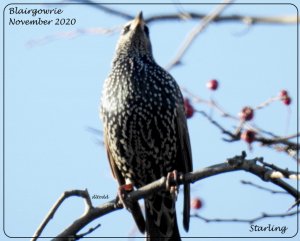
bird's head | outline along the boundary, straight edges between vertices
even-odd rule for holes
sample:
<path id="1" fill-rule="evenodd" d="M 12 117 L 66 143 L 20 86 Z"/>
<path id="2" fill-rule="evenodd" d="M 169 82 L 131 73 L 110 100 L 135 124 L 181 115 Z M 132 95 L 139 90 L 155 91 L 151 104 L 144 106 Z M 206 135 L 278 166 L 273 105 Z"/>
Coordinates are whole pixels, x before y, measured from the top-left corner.
<path id="1" fill-rule="evenodd" d="M 124 25 L 117 45 L 116 50 L 117 56 L 120 55 L 130 55 L 147 56 L 152 57 L 152 51 L 151 44 L 149 36 L 149 29 L 144 21 L 142 12 L 140 12 L 133 20 Z"/>

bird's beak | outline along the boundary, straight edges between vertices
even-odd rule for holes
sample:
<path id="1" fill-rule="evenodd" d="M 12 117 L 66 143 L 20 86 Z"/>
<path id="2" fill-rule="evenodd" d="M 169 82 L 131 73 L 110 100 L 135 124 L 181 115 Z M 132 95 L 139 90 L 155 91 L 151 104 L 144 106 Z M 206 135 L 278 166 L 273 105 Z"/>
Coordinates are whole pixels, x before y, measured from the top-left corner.
<path id="1" fill-rule="evenodd" d="M 142 11 L 140 12 L 139 13 L 135 18 L 133 21 L 134 25 L 134 26 L 143 25 L 145 24 L 143 17 L 143 15 Z"/>

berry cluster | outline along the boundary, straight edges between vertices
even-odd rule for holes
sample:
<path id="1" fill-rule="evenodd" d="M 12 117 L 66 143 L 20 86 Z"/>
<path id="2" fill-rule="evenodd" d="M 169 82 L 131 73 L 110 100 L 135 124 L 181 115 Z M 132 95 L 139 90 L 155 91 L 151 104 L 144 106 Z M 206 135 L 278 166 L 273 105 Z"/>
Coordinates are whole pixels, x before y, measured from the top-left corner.
<path id="1" fill-rule="evenodd" d="M 245 121 L 249 121 L 253 119 L 254 117 L 254 109 L 248 106 L 247 106 L 243 108 L 239 114 L 239 116 L 240 120 L 244 122 Z M 248 129 L 249 130 L 245 130 L 241 135 L 241 139 L 243 140 L 249 144 L 251 144 L 255 139 L 256 132 Z"/>
<path id="2" fill-rule="evenodd" d="M 252 129 L 251 125 L 248 125 L 247 122 L 252 121 L 255 116 L 255 111 L 271 103 L 271 102 L 281 100 L 284 105 L 289 106 L 292 100 L 287 90 L 280 90 L 279 96 L 270 99 L 257 107 L 254 108 L 250 106 L 246 106 L 242 108 L 238 115 L 240 121 L 240 125 L 238 134 L 238 138 L 244 141 L 248 144 L 251 150 L 251 145 L 257 138 L 258 133 Z M 184 98 L 184 106 L 185 110 L 186 118 L 190 118 L 194 116 L 195 110 L 192 104 L 188 98 Z M 198 197 L 194 197 L 191 201 L 191 206 L 194 210 L 198 210 L 202 208 L 203 204 L 202 200 Z M 212 91 L 216 91 L 219 87 L 219 83 L 216 79 L 212 79 L 205 84 L 207 88 Z"/>
<path id="3" fill-rule="evenodd" d="M 260 106 L 255 108 L 253 108 L 249 106 L 244 106 L 241 110 L 238 115 L 242 126 L 244 122 L 252 121 L 255 115 L 255 110 L 256 110 L 263 107 Z M 287 106 L 291 104 L 291 98 L 289 95 L 287 90 L 281 90 L 279 94 L 279 97 L 273 98 L 263 104 L 265 106 L 270 103 L 276 100 L 281 100 L 283 104 L 287 105 Z M 241 134 L 240 135 L 240 139 L 243 140 L 250 145 L 251 143 L 255 141 L 257 133 L 253 130 L 251 128 L 249 129 L 243 130 Z M 184 98 L 184 104 L 186 116 L 186 118 L 190 118 L 193 117 L 195 110 L 193 106 L 188 98 Z M 219 83 L 216 79 L 212 79 L 206 83 L 206 87 L 211 90 L 214 91 L 218 89 L 219 87 Z"/>
<path id="4" fill-rule="evenodd" d="M 291 104 L 291 99 L 287 91 L 285 90 L 281 90 L 279 94 L 280 99 L 286 106 L 287 104 L 287 106 Z"/>

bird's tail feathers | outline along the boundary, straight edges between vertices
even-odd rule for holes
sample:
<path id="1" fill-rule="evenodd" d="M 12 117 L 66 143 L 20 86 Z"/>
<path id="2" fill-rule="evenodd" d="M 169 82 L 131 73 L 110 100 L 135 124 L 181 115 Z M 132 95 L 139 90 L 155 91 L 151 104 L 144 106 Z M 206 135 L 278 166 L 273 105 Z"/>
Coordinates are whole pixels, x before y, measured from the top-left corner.
<path id="1" fill-rule="evenodd" d="M 130 206 L 130 212 L 131 212 L 137 226 L 140 232 L 143 233 L 145 232 L 145 221 L 140 207 L 138 202 L 134 202 L 132 206 L 131 208 Z"/>
<path id="2" fill-rule="evenodd" d="M 175 202 L 169 192 L 160 192 L 146 199 L 145 200 L 146 229 L 146 240 L 149 241 L 167 240 L 172 241 L 179 241 L 181 240 L 178 228 L 176 214 L 175 206 Z"/>

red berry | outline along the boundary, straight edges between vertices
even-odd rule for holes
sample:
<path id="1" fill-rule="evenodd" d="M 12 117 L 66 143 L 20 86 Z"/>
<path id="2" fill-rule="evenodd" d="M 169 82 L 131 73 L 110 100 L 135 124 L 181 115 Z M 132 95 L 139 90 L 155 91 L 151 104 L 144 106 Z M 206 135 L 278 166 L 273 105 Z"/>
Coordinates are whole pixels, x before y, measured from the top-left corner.
<path id="1" fill-rule="evenodd" d="M 282 100 L 285 105 L 290 105 L 291 103 L 291 98 L 288 96 L 287 96 Z"/>
<path id="2" fill-rule="evenodd" d="M 241 120 L 248 121 L 253 119 L 254 115 L 254 111 L 251 107 L 247 106 L 246 107 L 245 106 L 239 114 Z"/>
<path id="3" fill-rule="evenodd" d="M 250 144 L 255 140 L 255 137 L 256 133 L 252 130 L 248 130 L 244 131 L 241 135 L 241 139 L 242 139 L 246 142 Z"/>
<path id="4" fill-rule="evenodd" d="M 184 106 L 185 110 L 186 118 L 191 118 L 193 115 L 195 110 L 194 109 L 189 100 L 190 99 L 185 98 L 184 101 Z"/>
<path id="5" fill-rule="evenodd" d="M 208 86 L 206 87 L 212 90 L 216 90 L 217 89 L 219 84 L 217 80 L 213 79 L 214 80 L 209 80 L 211 81 L 207 82 L 206 86 Z"/>
<path id="6" fill-rule="evenodd" d="M 279 94 L 280 98 L 283 99 L 287 97 L 288 97 L 288 93 L 287 90 L 281 90 Z"/>
<path id="7" fill-rule="evenodd" d="M 193 198 L 191 201 L 191 206 L 193 209 L 197 209 L 197 210 L 201 208 L 203 205 L 201 200 L 199 199 L 201 198 L 196 197 L 198 198 Z"/>

